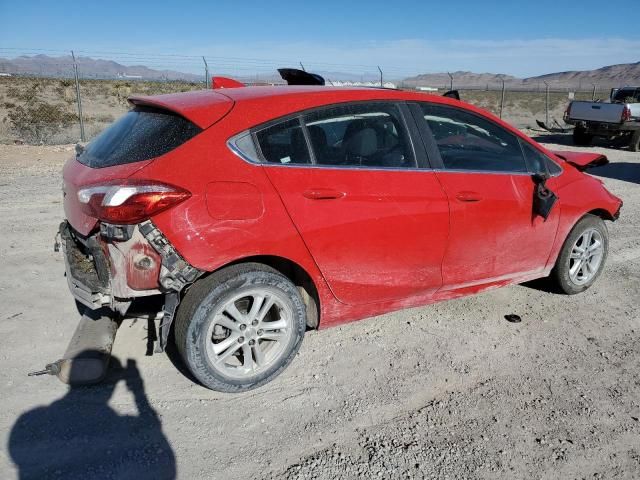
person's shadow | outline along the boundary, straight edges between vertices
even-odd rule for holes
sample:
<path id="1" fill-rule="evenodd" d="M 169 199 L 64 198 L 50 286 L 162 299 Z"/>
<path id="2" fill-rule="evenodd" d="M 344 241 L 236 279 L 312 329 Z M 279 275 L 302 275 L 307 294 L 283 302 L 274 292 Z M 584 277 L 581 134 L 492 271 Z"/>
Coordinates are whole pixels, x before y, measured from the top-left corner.
<path id="1" fill-rule="evenodd" d="M 175 455 L 167 439 L 163 434 L 159 417 L 146 398 L 143 382 L 134 360 L 129 360 L 124 371 L 116 359 L 112 357 L 110 373 L 102 384 L 91 387 L 71 387 L 65 396 L 47 406 L 34 409 L 22 415 L 13 426 L 9 440 L 9 453 L 19 472 L 19 479 L 45 479 L 49 478 L 72 479 L 172 479 L 176 477 Z M 123 379 L 135 399 L 137 415 L 116 413 L 108 404 L 117 383 Z"/>

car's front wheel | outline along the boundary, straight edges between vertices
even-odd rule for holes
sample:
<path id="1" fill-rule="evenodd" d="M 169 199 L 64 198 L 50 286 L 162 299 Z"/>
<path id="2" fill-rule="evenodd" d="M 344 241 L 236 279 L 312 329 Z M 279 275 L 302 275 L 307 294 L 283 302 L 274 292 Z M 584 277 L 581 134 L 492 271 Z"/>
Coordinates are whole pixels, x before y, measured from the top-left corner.
<path id="1" fill-rule="evenodd" d="M 229 392 L 239 392 L 260 386 L 270 381 L 285 369 L 298 351 L 306 329 L 306 318 L 305 305 L 299 291 L 291 281 L 275 270 L 260 264 L 249 263 L 231 266 L 215 273 L 197 282 L 191 287 L 180 305 L 176 318 L 175 337 L 178 349 L 193 375 L 205 386 L 214 390 Z"/>
<path id="2" fill-rule="evenodd" d="M 588 289 L 595 281 L 601 273 L 604 267 L 608 251 L 608 231 L 602 219 L 593 215 L 586 215 L 573 228 L 565 241 L 552 273 L 552 277 L 561 290 L 567 294 L 576 294 Z"/>

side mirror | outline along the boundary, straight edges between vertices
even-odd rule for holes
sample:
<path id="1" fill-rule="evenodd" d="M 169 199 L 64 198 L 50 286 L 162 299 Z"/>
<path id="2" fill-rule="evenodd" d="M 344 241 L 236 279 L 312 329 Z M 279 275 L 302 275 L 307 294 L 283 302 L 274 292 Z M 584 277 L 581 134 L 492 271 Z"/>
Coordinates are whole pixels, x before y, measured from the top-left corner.
<path id="1" fill-rule="evenodd" d="M 531 176 L 535 184 L 533 202 L 533 213 L 542 217 L 545 222 L 550 214 L 553 207 L 558 199 L 554 192 L 546 187 L 545 183 L 550 177 L 549 173 L 536 173 Z"/>
<path id="2" fill-rule="evenodd" d="M 550 175 L 546 172 L 540 172 L 532 174 L 532 178 L 535 184 L 538 185 L 543 185 L 543 187 L 545 183 L 550 177 Z"/>

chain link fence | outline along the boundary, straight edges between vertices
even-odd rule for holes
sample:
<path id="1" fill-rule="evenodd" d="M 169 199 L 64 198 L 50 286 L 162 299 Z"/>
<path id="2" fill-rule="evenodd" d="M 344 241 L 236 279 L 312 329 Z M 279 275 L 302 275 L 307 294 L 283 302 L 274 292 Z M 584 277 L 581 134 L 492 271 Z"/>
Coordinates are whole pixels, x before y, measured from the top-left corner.
<path id="1" fill-rule="evenodd" d="M 155 82 L 87 79 L 80 76 L 77 83 L 71 68 L 65 78 L 48 78 L 13 76 L 0 76 L 0 143 L 51 144 L 68 144 L 90 139 L 130 108 L 126 98 L 133 95 L 150 95 L 180 92 L 205 88 L 204 84 L 177 81 Z"/>
<path id="2" fill-rule="evenodd" d="M 169 81 L 147 81 L 132 79 L 109 80 L 89 78 L 79 71 L 76 79 L 74 64 L 60 65 L 58 76 L 54 78 L 0 74 L 0 143 L 51 144 L 66 144 L 89 140 L 129 109 L 127 98 L 133 95 L 150 95 L 188 91 L 206 88 L 205 82 Z M 456 87 L 460 91 L 462 100 L 488 110 L 519 128 L 535 127 L 535 120 L 540 119 L 550 125 L 562 123 L 563 112 L 571 98 L 587 100 L 609 98 L 609 88 L 590 88 L 582 90 L 556 85 L 547 92 L 545 86 L 528 90 L 504 88 L 500 85 L 486 85 L 482 87 Z M 449 84 L 435 92 L 424 93 L 442 94 Z"/>

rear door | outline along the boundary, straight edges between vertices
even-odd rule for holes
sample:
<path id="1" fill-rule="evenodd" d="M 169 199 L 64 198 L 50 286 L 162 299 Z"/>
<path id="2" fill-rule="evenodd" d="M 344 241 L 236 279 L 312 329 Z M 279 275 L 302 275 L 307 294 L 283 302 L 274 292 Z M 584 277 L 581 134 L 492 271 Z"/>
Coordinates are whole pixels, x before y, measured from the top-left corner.
<path id="1" fill-rule="evenodd" d="M 443 262 L 443 275 L 444 289 L 454 289 L 541 272 L 551 251 L 558 223 L 559 214 L 557 206 L 546 221 L 533 213 L 534 182 L 531 177 L 520 138 L 487 118 L 461 108 L 437 104 L 422 103 L 413 109 L 418 120 L 424 120 L 422 127 L 431 156 L 438 163 L 437 176 L 449 198 L 451 215 L 448 247 Z M 536 150 L 527 144 L 526 148 Z"/>
<path id="2" fill-rule="evenodd" d="M 333 292 L 340 301 L 350 304 L 374 303 L 417 295 L 430 295 L 442 285 L 441 265 L 447 242 L 449 215 L 447 198 L 433 172 L 425 167 L 425 154 L 422 142 L 413 142 L 409 131 L 416 125 L 407 123 L 406 107 L 394 103 L 372 102 L 339 105 L 318 110 L 275 123 L 255 133 L 267 174 L 279 192 L 286 208 Z"/>

